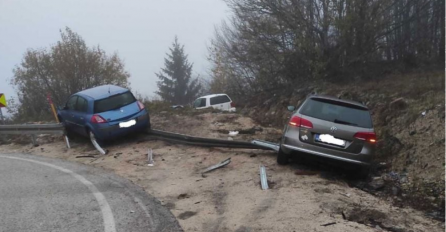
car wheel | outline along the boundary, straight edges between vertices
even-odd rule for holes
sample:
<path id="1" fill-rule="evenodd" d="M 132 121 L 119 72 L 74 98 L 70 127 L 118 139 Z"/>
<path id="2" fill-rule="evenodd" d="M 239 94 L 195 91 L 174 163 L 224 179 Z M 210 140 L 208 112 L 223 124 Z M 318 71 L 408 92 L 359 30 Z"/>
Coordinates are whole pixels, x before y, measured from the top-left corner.
<path id="1" fill-rule="evenodd" d="M 290 158 L 288 154 L 284 153 L 280 147 L 278 152 L 277 159 L 277 163 L 280 165 L 285 165 L 289 163 L 289 158 Z"/>

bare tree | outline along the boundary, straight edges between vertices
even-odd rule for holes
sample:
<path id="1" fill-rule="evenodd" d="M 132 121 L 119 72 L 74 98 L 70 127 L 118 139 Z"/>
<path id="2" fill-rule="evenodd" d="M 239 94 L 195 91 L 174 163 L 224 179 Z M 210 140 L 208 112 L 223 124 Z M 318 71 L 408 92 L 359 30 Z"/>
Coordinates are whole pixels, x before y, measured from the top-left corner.
<path id="1" fill-rule="evenodd" d="M 18 94 L 18 98 L 20 105 L 17 110 L 16 116 L 24 120 L 30 119 L 35 120 L 47 118 L 50 114 L 49 105 L 46 99 L 47 94 L 51 94 L 55 104 L 62 105 L 70 95 L 87 88 L 107 84 L 113 84 L 127 87 L 128 83 L 129 73 L 125 71 L 123 63 L 116 53 L 109 56 L 99 46 L 95 47 L 89 48 L 81 37 L 70 29 L 66 28 L 61 34 L 61 40 L 48 49 L 29 49 L 25 54 L 21 63 L 13 71 L 14 75 L 11 82 Z"/>

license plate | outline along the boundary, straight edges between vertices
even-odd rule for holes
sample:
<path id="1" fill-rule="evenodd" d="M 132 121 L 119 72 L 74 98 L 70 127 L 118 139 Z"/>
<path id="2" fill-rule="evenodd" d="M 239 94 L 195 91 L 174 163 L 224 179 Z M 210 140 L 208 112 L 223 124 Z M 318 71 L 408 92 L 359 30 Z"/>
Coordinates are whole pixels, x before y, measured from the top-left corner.
<path id="1" fill-rule="evenodd" d="M 325 134 L 316 135 L 315 140 L 318 141 L 325 143 L 331 144 L 344 147 L 345 145 L 345 141 L 340 139 L 338 139 L 332 136 L 333 135 Z"/>
<path id="2" fill-rule="evenodd" d="M 131 121 L 123 122 L 119 123 L 119 127 L 121 128 L 125 128 L 130 127 L 136 124 L 136 120 L 129 120 Z"/>

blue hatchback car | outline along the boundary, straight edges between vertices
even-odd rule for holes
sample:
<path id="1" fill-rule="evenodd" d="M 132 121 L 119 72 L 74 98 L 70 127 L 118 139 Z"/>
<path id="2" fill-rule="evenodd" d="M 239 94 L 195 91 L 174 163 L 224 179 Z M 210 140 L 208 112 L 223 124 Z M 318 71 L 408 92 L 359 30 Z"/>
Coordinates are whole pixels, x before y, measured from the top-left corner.
<path id="1" fill-rule="evenodd" d="M 74 94 L 70 97 L 63 108 L 58 111 L 59 120 L 63 123 L 67 130 L 100 141 L 112 139 L 132 132 L 141 131 L 145 132 L 150 130 L 150 118 L 148 112 L 142 103 L 136 100 L 134 96 L 128 89 L 112 85 L 104 85 L 98 87 L 90 88 Z"/>

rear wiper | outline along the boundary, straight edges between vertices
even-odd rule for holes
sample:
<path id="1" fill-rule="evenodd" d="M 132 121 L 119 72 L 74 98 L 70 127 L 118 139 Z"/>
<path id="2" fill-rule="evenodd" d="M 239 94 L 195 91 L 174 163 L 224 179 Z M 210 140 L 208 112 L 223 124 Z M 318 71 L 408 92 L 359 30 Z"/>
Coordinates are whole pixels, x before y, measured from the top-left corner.
<path id="1" fill-rule="evenodd" d="M 357 126 L 357 124 L 352 123 L 344 121 L 338 120 L 339 119 L 335 119 L 334 122 L 336 123 L 348 125 Z"/>

